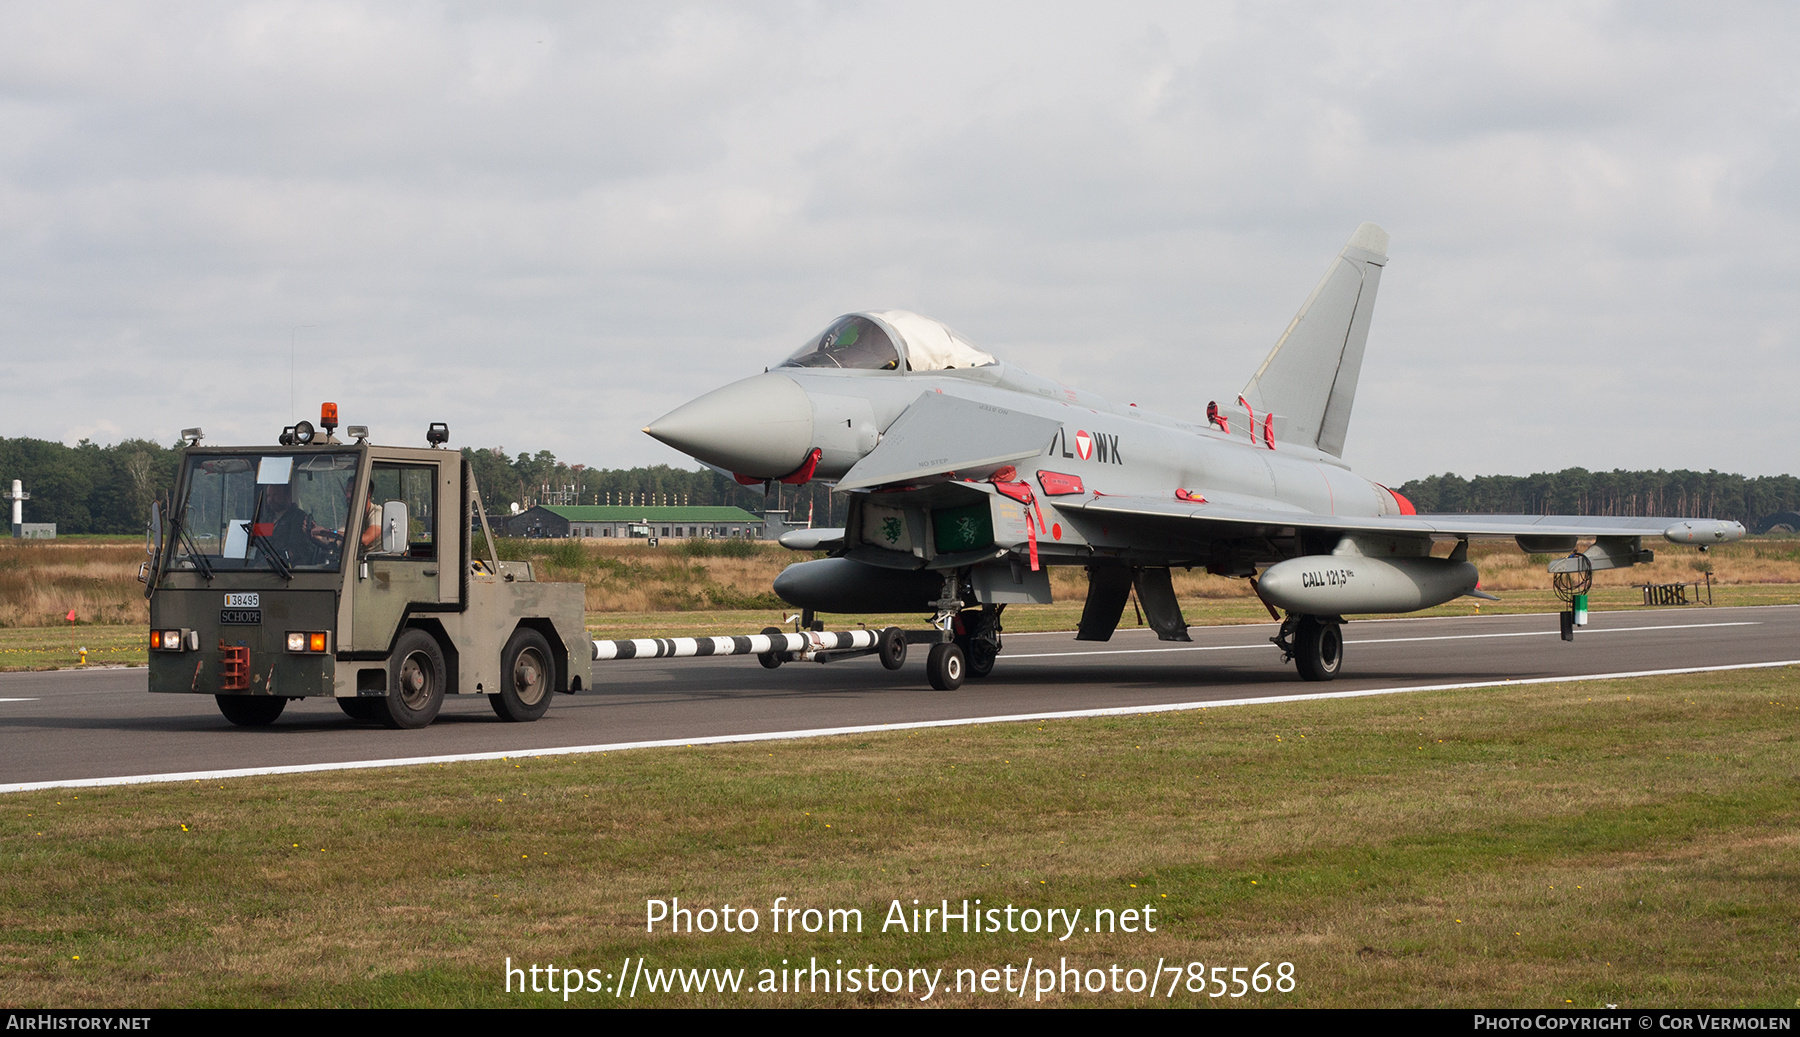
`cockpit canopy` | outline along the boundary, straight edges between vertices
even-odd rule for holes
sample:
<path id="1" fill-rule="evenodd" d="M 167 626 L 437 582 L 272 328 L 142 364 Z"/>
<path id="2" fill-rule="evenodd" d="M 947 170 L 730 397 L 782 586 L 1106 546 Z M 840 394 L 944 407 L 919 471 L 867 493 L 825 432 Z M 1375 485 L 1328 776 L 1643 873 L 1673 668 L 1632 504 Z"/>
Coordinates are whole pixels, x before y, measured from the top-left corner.
<path id="1" fill-rule="evenodd" d="M 936 371 L 994 365 L 997 359 L 974 346 L 943 323 L 908 311 L 892 310 L 841 316 L 778 366 L 786 367 L 882 370 Z"/>

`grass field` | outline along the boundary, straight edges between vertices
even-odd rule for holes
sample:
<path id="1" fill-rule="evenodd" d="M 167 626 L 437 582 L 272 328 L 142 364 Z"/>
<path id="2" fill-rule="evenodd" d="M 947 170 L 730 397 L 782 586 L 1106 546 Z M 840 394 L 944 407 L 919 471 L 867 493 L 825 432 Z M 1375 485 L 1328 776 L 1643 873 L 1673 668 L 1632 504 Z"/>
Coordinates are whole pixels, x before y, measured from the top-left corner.
<path id="1" fill-rule="evenodd" d="M 944 970 L 933 1005 L 1035 1004 L 1035 997 L 953 991 L 958 971 L 1068 963 L 1109 991 L 1048 994 L 1043 1004 L 1151 1005 L 1146 993 L 1112 992 L 1157 966 L 1293 967 L 1294 990 L 1215 997 L 1183 988 L 1154 1005 L 1420 1006 L 1800 1006 L 1800 671 L 1774 669 L 1583 684 L 1573 683 L 856 736 L 168 785 L 43 791 L 0 798 L 0 1002 L 11 1005 L 561 1006 L 561 993 L 506 994 L 504 964 L 590 970 L 603 987 L 628 959 L 650 969 L 746 969 L 743 993 L 661 993 L 573 993 L 568 1005 L 892 1005 L 918 1003 L 903 993 L 755 993 L 760 971 L 818 960 L 828 968 Z M 882 933 L 891 902 L 913 900 L 1038 909 L 1154 908 L 1155 933 Z M 757 908 L 757 933 L 645 934 L 646 900 L 672 897 L 693 908 Z M 861 909 L 863 933 L 770 933 L 770 904 L 781 896 L 789 907 Z"/>

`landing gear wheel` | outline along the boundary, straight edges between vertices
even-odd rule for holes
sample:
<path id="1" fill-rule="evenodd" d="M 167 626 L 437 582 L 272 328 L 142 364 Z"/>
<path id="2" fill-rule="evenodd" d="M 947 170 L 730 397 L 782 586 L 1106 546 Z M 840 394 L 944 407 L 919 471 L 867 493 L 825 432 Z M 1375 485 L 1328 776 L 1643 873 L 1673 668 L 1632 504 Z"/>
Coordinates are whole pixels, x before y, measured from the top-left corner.
<path id="1" fill-rule="evenodd" d="M 758 661 L 765 669 L 777 669 L 783 662 L 781 651 L 773 651 L 757 654 Z M 773 638 L 778 638 L 784 635 L 786 631 L 776 627 L 764 628 L 762 633 Z"/>
<path id="2" fill-rule="evenodd" d="M 991 673 L 997 660 L 998 652 L 992 644 L 984 639 L 976 639 L 966 647 L 967 675 L 972 678 L 979 679 L 984 678 Z"/>
<path id="3" fill-rule="evenodd" d="M 547 640 L 535 630 L 519 629 L 511 638 L 503 651 L 501 663 L 501 693 L 488 696 L 494 712 L 503 719 L 512 722 L 530 722 L 539 718 L 548 710 L 555 681 L 553 658 Z"/>
<path id="4" fill-rule="evenodd" d="M 1329 681 L 1336 677 L 1341 670 L 1343 658 L 1343 642 L 1340 622 L 1308 615 L 1301 618 L 1295 638 L 1295 653 L 1299 672 L 1303 679 L 1310 681 Z"/>
<path id="5" fill-rule="evenodd" d="M 938 643 L 931 648 L 927 663 L 927 675 L 933 689 L 944 691 L 955 690 L 963 684 L 966 668 L 966 658 L 962 649 L 954 643 Z"/>
<path id="6" fill-rule="evenodd" d="M 381 701 L 383 709 L 380 719 L 391 729 L 422 729 L 434 720 L 442 705 L 447 677 L 447 668 L 440 648 L 435 639 L 422 630 L 409 629 L 401 635 L 390 664 L 388 696 Z"/>
<path id="7" fill-rule="evenodd" d="M 247 727 L 266 726 L 274 722 L 282 713 L 288 700 L 284 697 L 247 696 L 239 695 L 216 695 L 215 699 L 223 716 L 234 725 Z"/>
<path id="8" fill-rule="evenodd" d="M 337 698 L 336 701 L 342 712 L 352 719 L 362 721 L 374 721 L 382 719 L 384 711 L 380 700 L 372 698 Z"/>
<path id="9" fill-rule="evenodd" d="M 983 679 L 992 672 L 1000 650 L 996 642 L 997 634 L 989 630 L 990 620 L 986 611 L 979 609 L 968 609 L 958 614 L 957 627 L 960 631 L 954 643 L 964 651 L 968 678 Z"/>
<path id="10" fill-rule="evenodd" d="M 904 631 L 897 627 L 889 627 L 880 632 L 878 643 L 878 655 L 883 666 L 891 672 L 903 668 L 907 655 L 908 645 Z"/>

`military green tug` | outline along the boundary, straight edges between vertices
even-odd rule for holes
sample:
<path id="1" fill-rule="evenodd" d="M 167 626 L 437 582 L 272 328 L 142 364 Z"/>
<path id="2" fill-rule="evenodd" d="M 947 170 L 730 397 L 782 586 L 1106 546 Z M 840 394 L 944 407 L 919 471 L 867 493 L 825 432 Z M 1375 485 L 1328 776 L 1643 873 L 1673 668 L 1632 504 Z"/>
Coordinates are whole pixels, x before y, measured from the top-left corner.
<path id="1" fill-rule="evenodd" d="M 150 603 L 149 686 L 152 693 L 210 694 L 231 723 L 254 727 L 274 722 L 290 700 L 329 695 L 350 718 L 418 729 L 433 722 L 447 693 L 484 694 L 504 721 L 532 721 L 546 713 L 553 691 L 577 692 L 590 683 L 592 644 L 585 638 L 582 584 L 537 582 L 529 563 L 499 561 L 470 467 L 457 452 L 444 449 L 447 426 L 432 424 L 425 449 L 370 445 L 366 427 L 348 427 L 349 444 L 335 439 L 336 406 L 325 404 L 319 429 L 304 421 L 283 430 L 277 447 L 202 447 L 200 429 L 186 429 L 178 479 L 167 516 L 153 508 L 143 580 Z M 487 532 L 488 558 L 471 557 L 473 528 Z"/>

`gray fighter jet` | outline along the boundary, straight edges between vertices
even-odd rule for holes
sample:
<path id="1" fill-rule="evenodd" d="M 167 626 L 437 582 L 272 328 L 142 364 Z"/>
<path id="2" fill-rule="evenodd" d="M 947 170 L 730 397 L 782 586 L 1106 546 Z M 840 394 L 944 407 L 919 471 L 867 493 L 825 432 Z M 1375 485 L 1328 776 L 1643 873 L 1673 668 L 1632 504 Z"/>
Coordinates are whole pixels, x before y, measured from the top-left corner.
<path id="1" fill-rule="evenodd" d="M 1479 590 L 1477 569 L 1465 558 L 1469 538 L 1515 538 L 1524 551 L 1566 553 L 1591 540 L 1584 551 L 1553 561 L 1550 571 L 1581 574 L 1650 560 L 1644 536 L 1700 547 L 1741 538 L 1741 524 L 1707 519 L 1501 515 L 1421 515 L 1397 492 L 1353 474 L 1341 459 L 1388 239 L 1381 227 L 1365 222 L 1350 239 L 1236 400 L 1209 403 L 1204 419 L 1182 421 L 1115 404 L 1003 363 L 938 321 L 900 310 L 841 316 L 776 367 L 706 394 L 654 421 L 644 432 L 748 484 L 825 480 L 852 494 L 845 529 L 791 531 L 781 542 L 797 550 L 828 550 L 832 556 L 790 566 L 774 583 L 779 596 L 811 613 L 934 612 L 941 637 L 927 671 L 939 688 L 990 673 L 1001 646 L 1001 614 L 1007 604 L 1050 602 L 1049 565 L 1084 565 L 1090 578 L 1078 638 L 1109 640 L 1134 587 L 1152 629 L 1164 640 L 1189 640 L 1171 583 L 1171 568 L 1188 566 L 1247 580 L 1281 627 L 1274 643 L 1307 680 L 1329 680 L 1343 665 L 1342 615 L 1418 611 Z"/>

